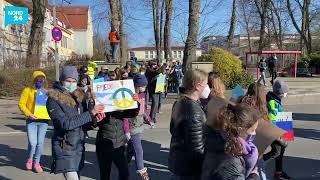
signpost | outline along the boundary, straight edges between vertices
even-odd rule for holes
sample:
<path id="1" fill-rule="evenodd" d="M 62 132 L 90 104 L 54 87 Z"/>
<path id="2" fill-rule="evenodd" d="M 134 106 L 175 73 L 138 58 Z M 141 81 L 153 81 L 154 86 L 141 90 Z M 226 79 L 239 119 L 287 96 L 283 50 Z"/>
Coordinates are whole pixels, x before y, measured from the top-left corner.
<path id="1" fill-rule="evenodd" d="M 58 48 L 57 41 L 55 41 L 55 61 L 56 77 L 56 81 L 59 81 L 59 74 L 60 76 L 59 69 L 59 63 Z M 55 0 L 53 0 L 53 21 L 54 27 L 57 27 L 57 23 L 56 12 Z M 62 37 L 62 32 L 61 35 Z"/>
<path id="2" fill-rule="evenodd" d="M 57 42 L 61 41 L 62 39 L 62 32 L 61 28 L 57 27 L 54 27 L 52 30 L 52 38 Z"/>

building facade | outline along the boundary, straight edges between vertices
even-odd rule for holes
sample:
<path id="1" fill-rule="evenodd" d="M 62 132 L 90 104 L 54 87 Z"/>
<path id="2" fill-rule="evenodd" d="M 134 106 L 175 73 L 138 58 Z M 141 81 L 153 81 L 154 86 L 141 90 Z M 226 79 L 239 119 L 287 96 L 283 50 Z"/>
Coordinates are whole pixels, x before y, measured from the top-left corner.
<path id="1" fill-rule="evenodd" d="M 133 56 L 137 58 L 139 62 L 140 61 L 148 61 L 157 58 L 156 51 L 155 47 L 135 47 L 137 48 L 133 48 L 129 49 L 129 57 L 131 57 Z M 181 61 L 183 60 L 184 52 L 184 47 L 182 46 L 171 47 L 172 53 L 172 58 L 175 60 Z M 197 49 L 196 55 L 198 57 L 202 55 L 202 53 L 201 49 Z M 162 51 L 161 54 L 161 59 L 164 60 L 164 51 Z"/>

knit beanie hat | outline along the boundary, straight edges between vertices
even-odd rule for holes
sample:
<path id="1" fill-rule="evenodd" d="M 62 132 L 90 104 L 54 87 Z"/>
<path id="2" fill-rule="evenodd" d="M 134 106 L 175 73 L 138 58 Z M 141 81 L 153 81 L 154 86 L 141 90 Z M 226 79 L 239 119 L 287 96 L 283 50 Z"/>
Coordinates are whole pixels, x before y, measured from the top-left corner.
<path id="1" fill-rule="evenodd" d="M 65 79 L 70 78 L 75 79 L 77 82 L 79 79 L 79 75 L 77 71 L 77 68 L 74 66 L 68 66 L 64 67 L 60 76 L 60 81 L 64 81 Z"/>
<path id="2" fill-rule="evenodd" d="M 276 80 L 273 85 L 273 93 L 277 95 L 281 95 L 287 93 L 288 93 L 289 89 L 288 85 L 286 84 L 287 83 L 281 80 Z"/>
<path id="3" fill-rule="evenodd" d="M 143 87 L 148 85 L 148 82 L 146 77 L 144 77 L 146 76 L 139 73 L 137 73 L 133 76 L 134 86 L 137 87 Z"/>

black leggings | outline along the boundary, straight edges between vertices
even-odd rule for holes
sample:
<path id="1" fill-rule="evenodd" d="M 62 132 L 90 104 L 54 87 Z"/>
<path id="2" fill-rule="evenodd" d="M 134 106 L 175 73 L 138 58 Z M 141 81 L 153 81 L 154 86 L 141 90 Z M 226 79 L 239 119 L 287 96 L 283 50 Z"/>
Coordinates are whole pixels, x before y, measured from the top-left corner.
<path id="1" fill-rule="evenodd" d="M 276 172 L 282 172 L 283 170 L 283 157 L 285 152 L 286 144 L 284 142 L 280 142 L 278 139 L 271 144 L 271 151 L 263 155 L 264 162 L 270 159 L 275 158 L 275 168 Z"/>
<path id="2" fill-rule="evenodd" d="M 108 140 L 104 140 L 106 141 L 100 141 L 96 143 L 96 150 L 100 171 L 100 180 L 111 180 L 110 176 L 111 172 L 112 162 L 115 164 L 118 170 L 119 174 L 119 180 L 128 180 L 129 178 L 129 172 L 127 160 L 125 153 L 125 146 L 122 146 L 118 148 L 114 149 L 113 146 L 112 142 Z"/>

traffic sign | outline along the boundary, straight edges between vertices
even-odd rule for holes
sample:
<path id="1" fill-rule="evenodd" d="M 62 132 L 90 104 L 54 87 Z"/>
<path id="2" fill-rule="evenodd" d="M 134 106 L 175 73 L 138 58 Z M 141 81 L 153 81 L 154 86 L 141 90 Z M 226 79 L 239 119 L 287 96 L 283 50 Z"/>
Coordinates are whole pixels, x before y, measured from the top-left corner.
<path id="1" fill-rule="evenodd" d="M 61 41 L 62 39 L 62 32 L 61 28 L 57 27 L 54 27 L 52 30 L 52 38 L 57 42 Z"/>

